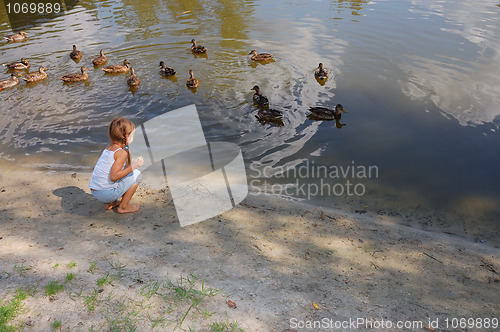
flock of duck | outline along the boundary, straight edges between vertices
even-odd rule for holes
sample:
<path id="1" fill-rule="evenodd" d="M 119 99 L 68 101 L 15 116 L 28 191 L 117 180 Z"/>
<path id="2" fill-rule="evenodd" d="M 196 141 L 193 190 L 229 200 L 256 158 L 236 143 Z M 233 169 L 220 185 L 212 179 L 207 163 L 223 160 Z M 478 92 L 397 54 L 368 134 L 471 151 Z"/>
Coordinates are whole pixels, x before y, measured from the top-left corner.
<path id="1" fill-rule="evenodd" d="M 267 97 L 261 94 L 259 86 L 256 85 L 251 89 L 255 91 L 253 98 L 253 102 L 259 109 L 256 118 L 262 123 L 266 123 L 271 122 L 279 125 L 283 125 L 282 118 L 283 115 L 281 111 L 269 108 L 269 101 Z M 12 72 L 10 78 L 0 80 L 0 91 L 7 88 L 12 87 L 20 83 L 18 76 L 28 83 L 37 83 L 47 78 L 46 67 L 40 66 L 37 72 L 23 75 Z M 337 104 L 334 110 L 323 107 L 310 107 L 310 111 L 309 118 L 315 120 L 336 120 L 337 127 L 342 126 L 339 122 L 341 116 L 341 112 L 346 112 L 341 104 Z M 125 59 L 122 64 L 112 65 L 101 68 L 105 73 L 114 74 L 119 74 L 130 73 L 127 79 L 127 83 L 131 88 L 135 88 L 139 85 L 141 80 L 135 73 L 129 61 Z M 74 73 L 59 77 L 62 81 L 70 83 L 75 82 L 86 81 L 88 78 L 86 71 L 91 70 L 85 66 L 80 67 L 81 73 Z M 30 63 L 23 57 L 18 61 L 2 65 L 13 71 L 27 70 L 31 67 Z M 266 53 L 258 53 L 255 49 L 249 53 L 252 61 L 261 62 L 268 62 L 273 61 L 274 55 Z M 159 73 L 163 76 L 168 77 L 172 77 L 176 75 L 176 71 L 171 67 L 167 67 L 164 61 L 159 62 Z M 314 74 L 318 81 L 324 83 L 328 77 L 328 72 L 324 67 L 322 63 L 320 63 Z M 100 50 L 100 54 L 92 62 L 95 69 L 106 64 L 108 60 L 103 50 Z M 3 38 L 11 42 L 17 42 L 25 40 L 28 35 L 22 31 Z M 196 89 L 199 85 L 199 81 L 194 77 L 194 73 L 191 69 L 189 72 L 189 78 L 186 82 L 186 86 L 191 89 Z M 194 54 L 202 54 L 207 53 L 207 48 L 197 44 L 196 39 L 191 40 L 192 45 L 191 50 Z M 83 53 L 73 44 L 73 49 L 69 55 L 69 57 L 77 62 L 81 60 Z"/>

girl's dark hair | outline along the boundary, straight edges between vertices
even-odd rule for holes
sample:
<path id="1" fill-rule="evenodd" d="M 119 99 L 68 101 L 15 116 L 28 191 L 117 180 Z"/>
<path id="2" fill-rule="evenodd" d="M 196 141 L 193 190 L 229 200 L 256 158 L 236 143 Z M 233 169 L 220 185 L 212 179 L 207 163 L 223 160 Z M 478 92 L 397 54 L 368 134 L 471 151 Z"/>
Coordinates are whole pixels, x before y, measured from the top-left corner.
<path id="1" fill-rule="evenodd" d="M 119 143 L 123 146 L 127 146 L 127 141 L 130 134 L 135 130 L 135 126 L 130 120 L 123 118 L 115 118 L 111 123 L 109 127 L 109 134 L 111 141 Z M 127 155 L 127 161 L 126 166 L 131 165 L 131 157 L 129 149 L 126 149 Z"/>

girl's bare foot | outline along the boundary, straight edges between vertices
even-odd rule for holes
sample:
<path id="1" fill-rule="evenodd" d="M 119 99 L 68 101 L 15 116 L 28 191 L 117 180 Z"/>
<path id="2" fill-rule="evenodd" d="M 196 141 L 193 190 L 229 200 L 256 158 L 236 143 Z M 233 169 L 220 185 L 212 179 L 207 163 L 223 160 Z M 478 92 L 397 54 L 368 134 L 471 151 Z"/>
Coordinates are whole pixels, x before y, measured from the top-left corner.
<path id="1" fill-rule="evenodd" d="M 106 210 L 110 210 L 119 205 L 121 203 L 117 201 L 113 201 L 115 202 L 109 203 L 106 205 Z"/>
<path id="2" fill-rule="evenodd" d="M 124 208 L 123 208 L 120 206 L 118 207 L 117 212 L 122 214 L 125 213 L 131 213 L 139 211 L 140 207 L 139 205 L 135 205 L 129 204 L 131 205 L 128 205 Z"/>

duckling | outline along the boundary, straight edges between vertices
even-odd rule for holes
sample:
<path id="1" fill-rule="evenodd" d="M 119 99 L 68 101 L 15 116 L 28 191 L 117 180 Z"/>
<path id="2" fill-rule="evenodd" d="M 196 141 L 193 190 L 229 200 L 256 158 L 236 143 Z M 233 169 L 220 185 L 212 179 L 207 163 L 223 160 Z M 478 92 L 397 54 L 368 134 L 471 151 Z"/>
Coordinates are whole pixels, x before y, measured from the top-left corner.
<path id="1" fill-rule="evenodd" d="M 107 73 L 125 73 L 129 71 L 130 65 L 130 63 L 126 58 L 123 63 L 123 65 L 113 65 L 102 68 L 103 71 Z"/>
<path id="2" fill-rule="evenodd" d="M 162 60 L 159 65 L 161 67 L 160 71 L 160 75 L 161 74 L 168 77 L 170 76 L 174 76 L 176 73 L 176 72 L 173 68 L 169 67 L 168 68 Z"/>
<path id="3" fill-rule="evenodd" d="M 8 41 L 12 42 L 16 42 L 25 40 L 27 37 L 27 33 L 23 31 L 20 31 L 19 33 L 6 36 L 7 37 L 2 37 Z"/>
<path id="4" fill-rule="evenodd" d="M 274 56 L 274 55 L 266 53 L 259 53 L 255 50 L 253 50 L 248 54 L 251 55 L 252 55 L 251 60 L 258 61 L 270 61 Z"/>
<path id="5" fill-rule="evenodd" d="M 0 90 L 7 88 L 12 87 L 18 84 L 19 84 L 20 81 L 19 80 L 14 73 L 12 73 L 10 78 L 8 79 L 6 79 L 0 80 Z"/>
<path id="6" fill-rule="evenodd" d="M 28 62 L 25 58 L 20 58 L 22 59 L 18 62 L 14 62 L 6 64 L 3 64 L 3 66 L 7 67 L 10 69 L 15 69 L 17 70 L 26 69 L 30 68 L 30 64 Z"/>
<path id="7" fill-rule="evenodd" d="M 259 86 L 255 85 L 252 89 L 253 90 L 255 90 L 255 94 L 253 96 L 253 102 L 258 106 L 261 108 L 264 108 L 269 106 L 269 101 L 267 97 L 263 95 L 260 94 L 260 90 Z"/>
<path id="8" fill-rule="evenodd" d="M 194 76 L 194 72 L 191 70 L 189 71 L 190 77 L 187 81 L 186 84 L 188 88 L 193 89 L 197 88 L 199 86 L 199 82 Z"/>
<path id="9" fill-rule="evenodd" d="M 104 54 L 104 52 L 101 48 L 100 52 L 100 56 L 96 57 L 93 61 L 93 65 L 95 66 L 99 66 L 103 65 L 107 62 L 107 58 Z"/>
<path id="10" fill-rule="evenodd" d="M 309 118 L 316 120 L 340 120 L 341 116 L 341 111 L 345 113 L 347 113 L 346 112 L 341 104 L 337 104 L 334 111 L 330 109 L 323 107 L 311 107 L 310 110 L 311 114 L 308 115 Z"/>
<path id="11" fill-rule="evenodd" d="M 134 69 L 131 67 L 130 66 L 130 71 L 131 75 L 129 76 L 127 80 L 127 84 L 132 87 L 137 87 L 140 83 L 140 78 L 134 73 Z"/>
<path id="12" fill-rule="evenodd" d="M 89 79 L 88 78 L 88 74 L 84 71 L 89 70 L 91 70 L 84 66 L 82 66 L 81 69 L 81 74 L 77 73 L 71 74 L 66 75 L 60 78 L 62 80 L 66 82 L 77 82 L 85 80 Z"/>
<path id="13" fill-rule="evenodd" d="M 40 67 L 37 73 L 32 73 L 27 75 L 21 78 L 24 80 L 28 83 L 33 83 L 38 82 L 47 78 L 47 74 L 45 72 L 46 68 L 42 67 Z"/>
<path id="14" fill-rule="evenodd" d="M 322 63 L 319 63 L 319 65 L 317 69 L 315 71 L 314 75 L 319 79 L 326 79 L 328 76 L 328 71 L 325 69 L 324 68 Z"/>
<path id="15" fill-rule="evenodd" d="M 191 41 L 193 45 L 192 45 L 191 49 L 193 53 L 206 53 L 207 51 L 207 50 L 204 46 L 198 45 L 197 44 L 195 40 L 196 39 L 192 39 Z"/>
<path id="16" fill-rule="evenodd" d="M 73 50 L 70 54 L 70 57 L 74 60 L 80 60 L 82 57 L 82 52 L 78 50 L 77 49 L 76 45 L 73 45 Z"/>

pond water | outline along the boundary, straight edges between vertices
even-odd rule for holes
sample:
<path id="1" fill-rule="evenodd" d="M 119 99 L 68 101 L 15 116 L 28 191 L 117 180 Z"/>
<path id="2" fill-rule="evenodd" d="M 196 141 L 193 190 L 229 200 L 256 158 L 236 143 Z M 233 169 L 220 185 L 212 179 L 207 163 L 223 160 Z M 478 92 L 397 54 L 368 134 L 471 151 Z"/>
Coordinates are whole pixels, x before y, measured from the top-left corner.
<path id="1" fill-rule="evenodd" d="M 0 61 L 4 63 L 27 58 L 35 71 L 41 64 L 47 68 L 48 79 L 36 85 L 22 84 L 0 92 L 0 158 L 20 164 L 43 169 L 90 171 L 107 140 L 106 128 L 114 117 L 124 116 L 139 124 L 167 111 L 191 104 L 197 105 L 207 141 L 226 141 L 238 144 L 243 152 L 252 189 L 310 199 L 315 204 L 403 217 L 410 225 L 439 230 L 499 245 L 500 230 L 500 7 L 498 1 L 412 0 L 363 1 L 319 0 L 221 0 L 123 1 L 80 1 L 64 15 L 27 29 L 29 40 L 21 43 L 1 43 Z M 128 58 L 142 82 L 136 92 L 129 89 L 124 75 L 107 76 L 99 69 L 90 70 L 87 83 L 63 84 L 57 77 L 78 71 L 82 64 L 90 68 L 100 49 L 104 49 L 110 64 L 117 64 Z M 284 111 L 283 126 L 259 123 L 255 117 L 257 110 L 252 104 L 252 87 L 257 84 L 269 99 L 272 107 Z M 340 102 L 347 111 L 338 125 L 333 121 L 313 121 L 307 118 L 310 106 L 333 107 Z M 265 64 L 251 62 L 248 53 L 253 49 L 274 54 L 276 61 Z M 177 71 L 176 79 L 165 79 L 158 74 L 158 63 L 163 60 Z M 328 80 L 321 85 L 312 74 L 321 61 L 330 72 Z M 208 49 L 208 56 L 195 56 L 189 51 L 192 37 Z M 184 86 L 191 68 L 201 83 L 194 93 Z M 0 8 L 0 34 L 7 35 L 11 30 L 4 8 Z M 78 65 L 68 55 L 74 43 L 84 53 Z M 309 185 L 308 190 L 281 192 L 288 184 Z M 322 186 L 329 185 L 330 193 L 313 193 Z M 341 174 L 353 166 L 357 173 Z M 329 173 L 311 174 L 327 167 Z M 8 78 L 8 71 L 3 69 L 2 78 Z M 357 189 L 356 193 L 349 195 L 347 189 Z M 301 168 L 306 174 L 293 171 Z"/>

